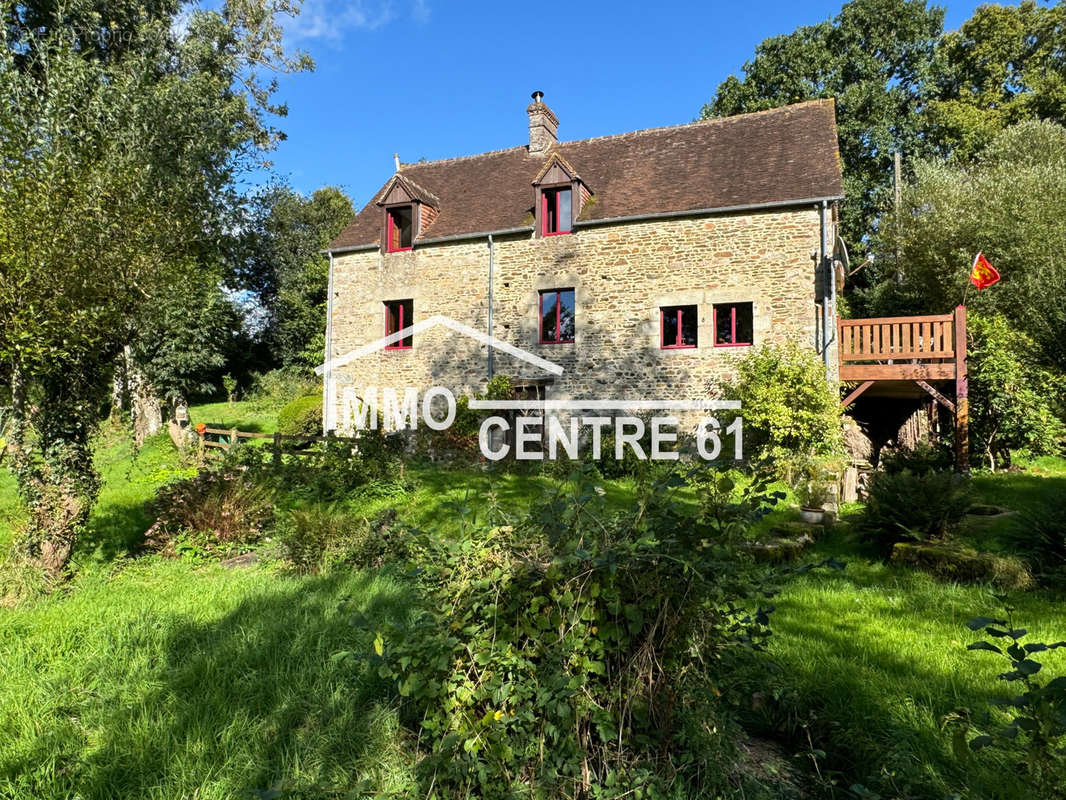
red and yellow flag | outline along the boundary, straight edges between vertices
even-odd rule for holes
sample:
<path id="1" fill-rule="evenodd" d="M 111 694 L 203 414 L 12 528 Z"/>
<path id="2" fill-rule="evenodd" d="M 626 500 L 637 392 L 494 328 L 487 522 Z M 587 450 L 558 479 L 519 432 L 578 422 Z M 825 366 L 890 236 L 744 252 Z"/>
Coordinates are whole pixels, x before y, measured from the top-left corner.
<path id="1" fill-rule="evenodd" d="M 982 290 L 994 284 L 1000 280 L 1000 275 L 997 271 L 984 256 L 980 251 L 976 256 L 974 260 L 969 279 L 976 286 L 978 290 Z"/>

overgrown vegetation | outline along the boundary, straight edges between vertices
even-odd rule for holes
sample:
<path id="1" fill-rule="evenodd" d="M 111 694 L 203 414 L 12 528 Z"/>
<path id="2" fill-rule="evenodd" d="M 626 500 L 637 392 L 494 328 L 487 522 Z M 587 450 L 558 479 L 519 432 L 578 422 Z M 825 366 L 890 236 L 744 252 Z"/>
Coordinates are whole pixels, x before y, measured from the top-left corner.
<path id="1" fill-rule="evenodd" d="M 777 463 L 783 475 L 795 459 L 839 455 L 843 448 L 838 391 L 826 382 L 825 367 L 813 351 L 794 342 L 781 346 L 764 345 L 738 363 L 736 379 L 727 390 L 728 397 L 742 401 L 745 436 L 745 448 Z"/>
<path id="2" fill-rule="evenodd" d="M 753 562 L 739 547 L 750 519 L 762 515 L 777 498 L 758 481 L 738 499 L 733 481 L 700 471 L 676 472 L 638 485 L 634 506 L 621 514 L 607 514 L 597 472 L 586 464 L 573 473 L 569 482 L 548 491 L 526 516 L 495 519 L 465 522 L 454 537 L 428 531 L 416 537 L 423 609 L 411 627 L 360 617 L 361 625 L 379 630 L 370 662 L 397 682 L 407 716 L 425 750 L 418 768 L 425 791 L 460 797 L 551 797 L 702 796 L 724 790 L 732 777 L 730 740 L 718 733 L 731 725 L 714 687 L 726 669 L 726 656 L 739 649 L 762 649 L 771 610 Z M 701 483 L 714 484 L 715 504 L 692 507 L 677 500 L 680 488 Z"/>

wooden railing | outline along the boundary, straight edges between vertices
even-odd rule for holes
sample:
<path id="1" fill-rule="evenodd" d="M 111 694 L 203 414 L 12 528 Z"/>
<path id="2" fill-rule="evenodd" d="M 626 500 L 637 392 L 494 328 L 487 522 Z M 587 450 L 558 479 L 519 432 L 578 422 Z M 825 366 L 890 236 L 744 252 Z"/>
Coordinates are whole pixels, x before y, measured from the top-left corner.
<path id="1" fill-rule="evenodd" d="M 317 451 L 300 448 L 284 448 L 284 443 L 309 443 L 331 441 L 347 441 L 356 442 L 357 438 L 332 435 L 293 435 L 276 433 L 262 433 L 210 427 L 196 428 L 201 456 L 210 449 L 228 451 L 239 444 L 242 439 L 269 439 L 274 462 L 279 462 L 282 452 L 299 456 L 317 455 Z"/>
<path id="2" fill-rule="evenodd" d="M 942 380 L 956 378 L 956 342 L 959 336 L 965 337 L 965 316 L 957 313 L 943 315 L 837 320 L 837 334 L 840 374 L 840 381 L 891 380 Z"/>

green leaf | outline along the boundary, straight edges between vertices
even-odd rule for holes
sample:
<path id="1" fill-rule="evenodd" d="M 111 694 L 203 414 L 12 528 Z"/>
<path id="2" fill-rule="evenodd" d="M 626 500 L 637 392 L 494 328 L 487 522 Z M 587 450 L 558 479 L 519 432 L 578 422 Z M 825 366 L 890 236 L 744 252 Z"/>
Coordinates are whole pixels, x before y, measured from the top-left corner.
<path id="1" fill-rule="evenodd" d="M 974 642 L 967 646 L 967 650 L 984 650 L 994 652 L 998 654 L 1002 654 L 1002 650 L 993 644 L 983 640 Z"/>
<path id="2" fill-rule="evenodd" d="M 378 632 L 374 640 L 373 645 L 374 651 L 379 657 L 383 656 L 384 642 L 383 638 L 380 632 Z"/>
<path id="3" fill-rule="evenodd" d="M 1026 659 L 1018 663 L 1017 670 L 1023 675 L 1033 675 L 1040 671 L 1042 667 L 1040 663 L 1030 659 Z"/>
<path id="4" fill-rule="evenodd" d="M 975 631 L 983 628 L 991 624 L 1005 625 L 1006 621 L 1004 621 L 982 616 L 971 619 L 965 624 L 969 629 Z"/>
<path id="5" fill-rule="evenodd" d="M 980 735 L 969 742 L 971 750 L 978 750 L 992 745 L 995 743 L 995 739 L 991 736 L 987 735 Z"/>

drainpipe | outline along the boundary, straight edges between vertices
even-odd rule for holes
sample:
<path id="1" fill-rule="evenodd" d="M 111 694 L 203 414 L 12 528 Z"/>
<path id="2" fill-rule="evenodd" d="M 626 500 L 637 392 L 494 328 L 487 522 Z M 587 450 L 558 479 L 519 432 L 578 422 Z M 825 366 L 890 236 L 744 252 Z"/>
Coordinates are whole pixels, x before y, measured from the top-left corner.
<path id="1" fill-rule="evenodd" d="M 335 400 L 332 381 L 331 369 L 327 368 L 324 372 L 323 379 L 323 435 L 336 427 Z M 327 297 L 327 322 L 325 336 L 325 358 L 327 364 L 332 358 L 332 325 L 333 315 L 334 257 L 332 251 L 328 252 L 329 262 Z"/>
<path id="2" fill-rule="evenodd" d="M 826 253 L 826 260 L 828 276 L 829 293 L 828 296 L 829 302 L 828 306 L 829 310 L 829 326 L 826 331 L 826 342 L 825 346 L 828 354 L 828 349 L 836 340 L 836 334 L 837 330 L 836 321 L 836 296 L 835 275 L 836 269 L 833 257 L 831 253 Z"/>
<path id="3" fill-rule="evenodd" d="M 489 233 L 488 238 L 489 261 L 488 270 L 488 303 L 487 332 L 490 337 L 493 335 L 493 314 L 494 292 L 494 244 L 493 235 Z M 494 347 L 488 344 L 488 360 L 487 364 L 488 374 L 488 378 L 491 382 L 494 376 Z"/>
<path id="4" fill-rule="evenodd" d="M 820 204 L 820 237 L 821 243 L 819 257 L 819 264 L 822 270 L 823 284 L 822 327 L 819 345 L 828 378 L 829 374 L 829 354 L 828 350 L 829 340 L 829 310 L 830 302 L 829 273 L 827 253 L 828 243 L 827 202 L 823 200 Z"/>

